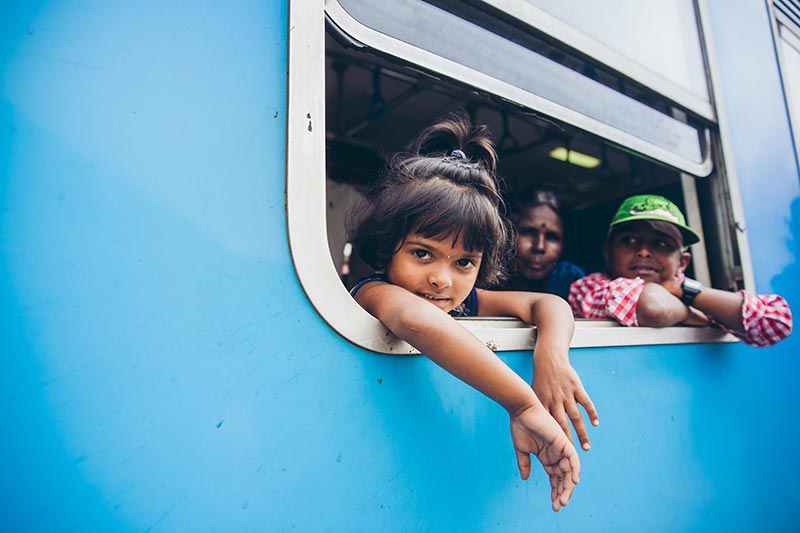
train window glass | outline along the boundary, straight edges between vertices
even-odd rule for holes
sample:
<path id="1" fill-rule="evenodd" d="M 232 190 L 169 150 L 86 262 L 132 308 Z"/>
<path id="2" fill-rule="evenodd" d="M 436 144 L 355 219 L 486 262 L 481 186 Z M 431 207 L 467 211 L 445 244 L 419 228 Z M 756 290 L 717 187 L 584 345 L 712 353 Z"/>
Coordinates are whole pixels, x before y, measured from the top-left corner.
<path id="1" fill-rule="evenodd" d="M 608 73 L 598 73 L 598 66 L 579 61 L 571 67 L 569 59 L 548 57 L 540 52 L 553 49 L 536 36 L 485 11 L 471 7 L 462 2 L 427 2 L 420 0 L 396 0 L 391 3 L 376 4 L 367 0 L 331 0 L 326 5 L 326 11 L 333 22 L 355 40 L 509 100 L 603 136 L 613 142 L 628 146 L 645 155 L 698 176 L 707 176 L 711 171 L 708 144 L 708 130 L 695 124 L 682 121 L 657 106 L 635 98 L 602 80 Z"/>
<path id="2" fill-rule="evenodd" d="M 587 271 L 601 270 L 604 228 L 622 197 L 641 192 L 659 193 L 674 199 L 687 213 L 701 219 L 706 231 L 702 251 L 708 252 L 709 263 L 703 266 L 713 285 L 733 289 L 741 280 L 740 253 L 730 231 L 725 169 L 715 167 L 707 178 L 698 180 L 677 168 L 644 156 L 601 135 L 492 93 L 374 46 L 367 46 L 345 33 L 339 25 L 325 22 L 318 3 L 290 2 L 289 85 L 287 167 L 287 206 L 289 241 L 298 276 L 312 304 L 331 327 L 353 343 L 375 351 L 387 353 L 413 353 L 412 347 L 397 339 L 350 298 L 347 288 L 370 271 L 358 262 L 357 252 L 348 248 L 345 227 L 348 213 L 359 203 L 362 191 L 375 179 L 387 156 L 405 147 L 421 129 L 450 111 L 463 110 L 492 129 L 500 156 L 499 174 L 503 177 L 508 198 L 534 185 L 556 190 L 570 206 L 564 233 L 567 246 L 564 258 L 577 263 Z M 573 347 L 728 341 L 732 338 L 712 328 L 624 328 L 611 321 L 585 320 L 577 325 Z M 510 318 L 464 318 L 464 325 L 496 350 L 531 350 L 535 336 L 531 327 Z M 580 167 L 549 155 L 558 149 L 582 152 L 598 160 L 593 168 Z M 679 122 L 699 121 L 716 138 L 715 125 L 673 108 L 673 114 Z M 324 72 L 324 76 L 311 76 L 308 72 Z"/>
<path id="3" fill-rule="evenodd" d="M 579 0 L 522 0 L 570 25 L 581 32 L 633 61 L 642 68 L 669 80 L 706 102 L 710 101 L 702 50 L 693 0 L 675 0 L 668 2 L 642 2 L 638 0 L 606 0 L 602 2 L 587 2 Z"/>
<path id="4" fill-rule="evenodd" d="M 778 23 L 778 35 L 781 63 L 781 69 L 786 95 L 786 99 L 795 142 L 795 155 L 800 165 L 800 61 L 800 26 L 793 28 L 786 24 Z"/>

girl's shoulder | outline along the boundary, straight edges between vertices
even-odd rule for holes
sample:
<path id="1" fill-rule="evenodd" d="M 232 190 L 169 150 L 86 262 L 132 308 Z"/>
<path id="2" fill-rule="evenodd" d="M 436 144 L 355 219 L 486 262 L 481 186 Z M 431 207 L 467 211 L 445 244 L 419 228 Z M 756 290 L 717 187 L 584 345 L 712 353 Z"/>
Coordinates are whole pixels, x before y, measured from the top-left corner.
<path id="1" fill-rule="evenodd" d="M 372 282 L 383 282 L 388 283 L 387 278 L 382 274 L 375 274 L 363 279 L 353 286 L 350 292 L 351 297 L 355 297 L 357 292 L 365 285 Z"/>

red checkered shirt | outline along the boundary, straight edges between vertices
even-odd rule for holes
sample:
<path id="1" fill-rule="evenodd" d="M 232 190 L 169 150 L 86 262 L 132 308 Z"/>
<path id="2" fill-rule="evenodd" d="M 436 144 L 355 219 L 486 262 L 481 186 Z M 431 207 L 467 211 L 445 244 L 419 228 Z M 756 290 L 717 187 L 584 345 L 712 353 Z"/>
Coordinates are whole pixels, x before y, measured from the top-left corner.
<path id="1" fill-rule="evenodd" d="M 595 273 L 578 280 L 571 285 L 569 296 L 569 303 L 576 318 L 606 319 L 611 317 L 626 326 L 638 326 L 636 307 L 645 283 L 641 278 L 619 278 L 613 279 L 602 273 Z M 731 330 L 715 322 L 716 325 L 740 339 L 747 344 L 757 346 L 770 346 L 787 337 L 792 332 L 792 313 L 785 299 L 777 295 L 758 295 L 745 291 L 740 291 L 744 298 L 742 310 L 744 332 Z"/>

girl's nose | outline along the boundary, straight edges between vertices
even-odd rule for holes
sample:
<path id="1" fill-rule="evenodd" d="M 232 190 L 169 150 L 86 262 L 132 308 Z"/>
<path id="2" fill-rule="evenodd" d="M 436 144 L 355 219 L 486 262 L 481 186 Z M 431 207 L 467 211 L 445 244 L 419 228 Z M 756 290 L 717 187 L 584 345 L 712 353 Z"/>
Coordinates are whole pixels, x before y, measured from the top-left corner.
<path id="1" fill-rule="evenodd" d="M 451 277 L 447 268 L 435 268 L 430 271 L 428 276 L 428 280 L 429 284 L 436 288 L 440 290 L 444 289 L 452 285 Z"/>
<path id="2" fill-rule="evenodd" d="M 649 250 L 648 246 L 643 243 L 638 247 L 637 251 L 637 255 L 640 256 L 644 257 L 648 257 L 652 254 Z"/>

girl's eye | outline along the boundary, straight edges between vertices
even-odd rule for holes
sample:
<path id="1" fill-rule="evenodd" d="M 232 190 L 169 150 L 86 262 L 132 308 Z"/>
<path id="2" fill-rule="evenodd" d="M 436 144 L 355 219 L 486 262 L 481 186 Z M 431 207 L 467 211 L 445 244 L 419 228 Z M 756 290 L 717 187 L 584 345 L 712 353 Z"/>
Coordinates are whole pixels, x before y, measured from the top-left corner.
<path id="1" fill-rule="evenodd" d="M 557 233 L 549 232 L 545 236 L 547 240 L 554 242 L 561 242 L 561 237 Z"/>
<path id="2" fill-rule="evenodd" d="M 422 249 L 415 249 L 411 251 L 413 252 L 412 253 L 416 258 L 421 259 L 426 259 L 430 257 L 430 253 L 426 250 Z"/>
<path id="3" fill-rule="evenodd" d="M 464 258 L 457 260 L 457 265 L 462 268 L 470 268 L 475 266 L 475 262 L 473 260 L 465 258 Z"/>
<path id="4" fill-rule="evenodd" d="M 622 244 L 627 246 L 631 246 L 636 244 L 636 239 L 632 236 L 624 236 L 620 238 L 621 245 Z"/>

